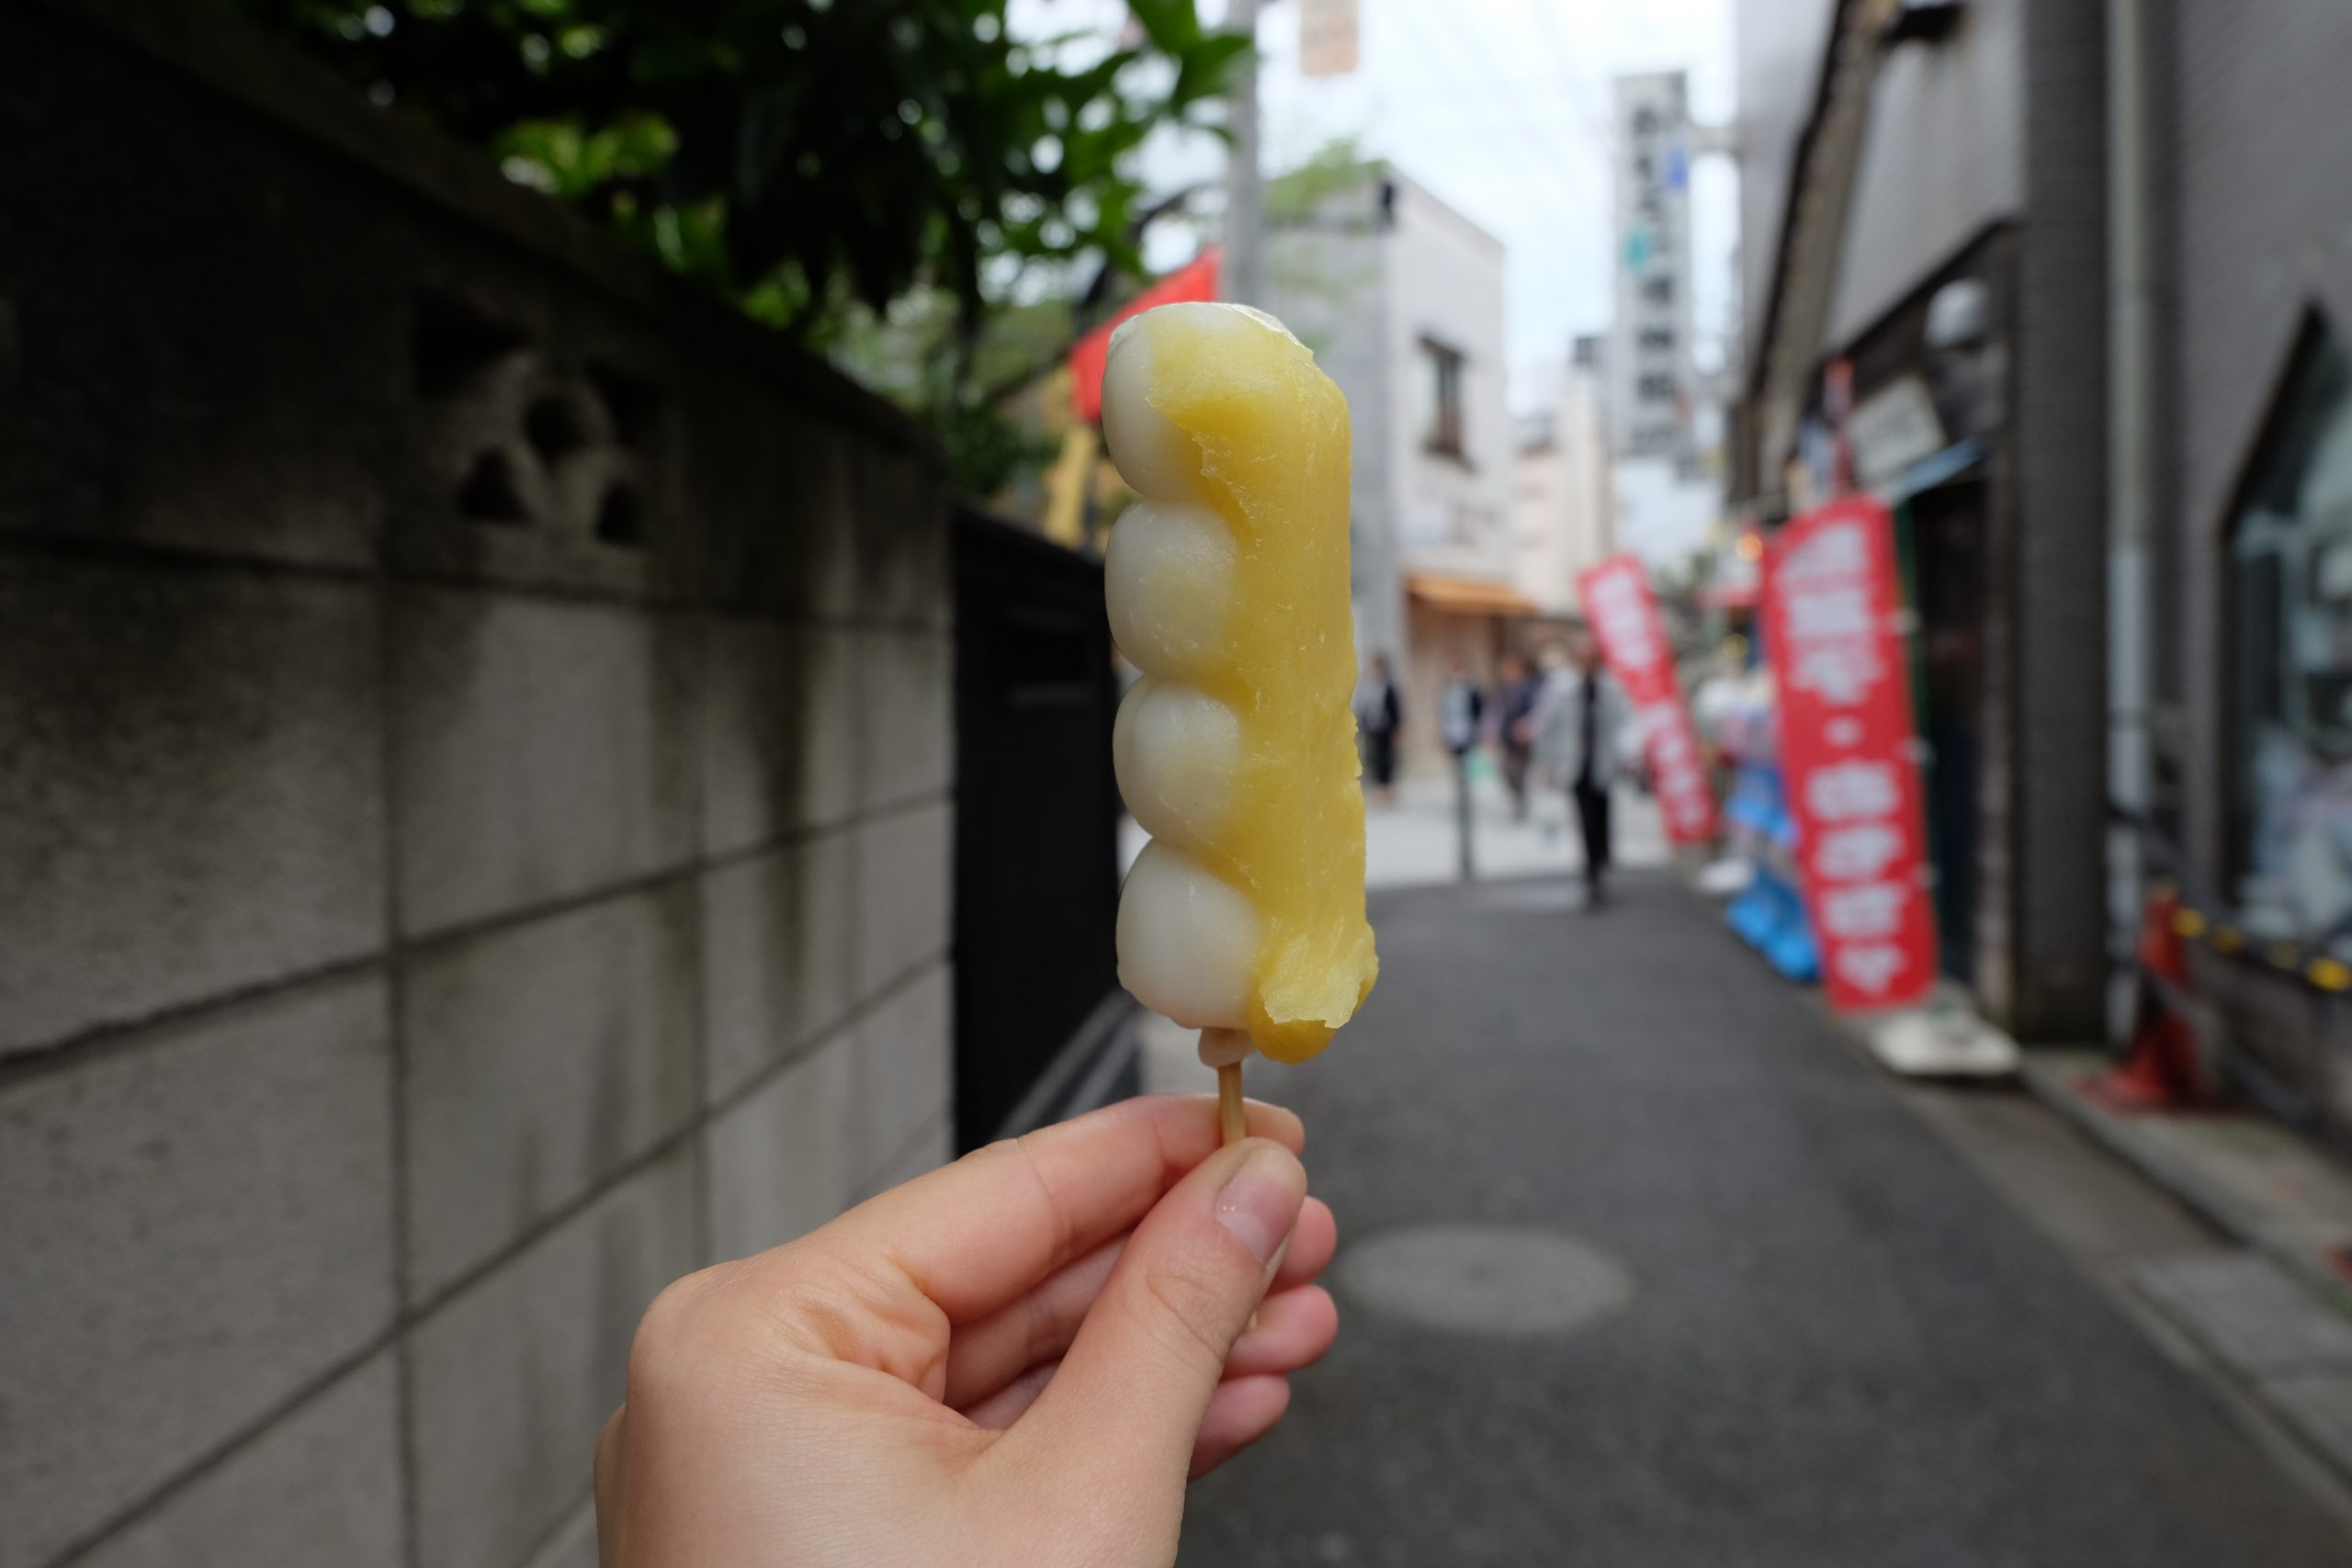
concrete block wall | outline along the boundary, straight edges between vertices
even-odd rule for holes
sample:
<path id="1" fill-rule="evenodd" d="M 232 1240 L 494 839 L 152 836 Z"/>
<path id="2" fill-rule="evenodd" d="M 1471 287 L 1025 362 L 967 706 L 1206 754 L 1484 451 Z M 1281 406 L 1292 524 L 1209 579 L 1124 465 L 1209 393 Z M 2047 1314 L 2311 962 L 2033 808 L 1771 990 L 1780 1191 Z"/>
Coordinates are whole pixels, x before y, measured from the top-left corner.
<path id="1" fill-rule="evenodd" d="M 936 452 L 883 406 L 652 275 L 619 247 L 243 32 L 204 0 L 43 1 L 0 11 L 0 224 L 17 236 L 0 262 L 0 1564 L 563 1568 L 594 1561 L 587 1466 L 643 1304 L 680 1272 L 783 1241 L 948 1152 L 952 671 L 946 491 Z"/>

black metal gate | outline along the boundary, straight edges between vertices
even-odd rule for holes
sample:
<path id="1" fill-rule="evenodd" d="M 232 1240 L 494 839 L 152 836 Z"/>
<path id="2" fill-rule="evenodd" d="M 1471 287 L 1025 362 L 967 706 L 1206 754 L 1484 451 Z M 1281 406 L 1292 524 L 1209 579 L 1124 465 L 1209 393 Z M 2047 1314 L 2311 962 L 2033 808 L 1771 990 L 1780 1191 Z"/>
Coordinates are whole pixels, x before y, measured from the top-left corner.
<path id="1" fill-rule="evenodd" d="M 959 1148 L 988 1141 L 1123 1009 L 1117 1007 L 1114 925 L 1117 895 L 1117 802 L 1109 740 L 1116 696 L 1100 562 L 978 513 L 959 513 L 954 533 L 956 629 L 956 1117 Z"/>

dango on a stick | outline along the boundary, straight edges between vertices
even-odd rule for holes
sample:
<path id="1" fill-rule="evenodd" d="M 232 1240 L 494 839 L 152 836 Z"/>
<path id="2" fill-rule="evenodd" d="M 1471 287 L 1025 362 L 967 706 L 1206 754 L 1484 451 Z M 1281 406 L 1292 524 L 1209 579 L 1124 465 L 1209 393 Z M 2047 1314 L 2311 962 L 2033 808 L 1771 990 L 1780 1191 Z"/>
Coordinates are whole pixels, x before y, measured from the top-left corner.
<path id="1" fill-rule="evenodd" d="M 1102 395 L 1105 431 L 1114 462 L 1141 499 L 1118 520 L 1107 549 L 1106 585 L 1113 635 L 1141 675 L 1120 707 L 1113 740 L 1119 787 L 1137 822 L 1152 836 L 1124 887 L 1116 929 L 1121 980 L 1144 1004 L 1203 1033 L 1202 1058 L 1218 1068 L 1227 1136 L 1239 1135 L 1239 1064 L 1253 1050 L 1282 1062 L 1301 1062 L 1320 1051 L 1372 990 L 1378 964 L 1363 899 L 1364 831 L 1352 703 L 1357 673 L 1349 596 L 1349 417 L 1344 399 L 1304 346 L 1271 317 L 1238 306 L 1189 303 L 1153 309 L 1122 326 L 1110 347 Z"/>

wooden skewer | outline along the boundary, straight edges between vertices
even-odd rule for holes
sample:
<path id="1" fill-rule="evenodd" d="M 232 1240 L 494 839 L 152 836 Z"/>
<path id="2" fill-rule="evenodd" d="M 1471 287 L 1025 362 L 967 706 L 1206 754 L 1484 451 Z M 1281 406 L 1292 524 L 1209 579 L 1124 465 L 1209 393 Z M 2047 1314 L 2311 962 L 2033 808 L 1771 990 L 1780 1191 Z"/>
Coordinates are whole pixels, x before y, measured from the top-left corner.
<path id="1" fill-rule="evenodd" d="M 1228 1145 L 1247 1137 L 1246 1114 L 1242 1078 L 1242 1064 L 1238 1061 L 1217 1066 L 1218 1108 L 1222 1144 Z"/>
<path id="2" fill-rule="evenodd" d="M 1246 1115 L 1241 1076 L 1242 1064 L 1253 1050 L 1246 1031 L 1214 1026 L 1203 1029 L 1199 1044 L 1199 1055 L 1204 1065 L 1214 1067 L 1217 1075 L 1219 1127 L 1223 1145 L 1230 1145 L 1247 1136 Z"/>
<path id="3" fill-rule="evenodd" d="M 1247 1137 L 1246 1110 L 1242 1080 L 1242 1065 L 1253 1049 L 1244 1031 L 1222 1028 L 1205 1028 L 1202 1032 L 1199 1048 L 1202 1062 L 1216 1068 L 1218 1089 L 1218 1113 L 1222 1145 L 1228 1146 Z M 1251 1331 L 1259 1326 L 1260 1316 L 1253 1312 L 1247 1326 Z"/>

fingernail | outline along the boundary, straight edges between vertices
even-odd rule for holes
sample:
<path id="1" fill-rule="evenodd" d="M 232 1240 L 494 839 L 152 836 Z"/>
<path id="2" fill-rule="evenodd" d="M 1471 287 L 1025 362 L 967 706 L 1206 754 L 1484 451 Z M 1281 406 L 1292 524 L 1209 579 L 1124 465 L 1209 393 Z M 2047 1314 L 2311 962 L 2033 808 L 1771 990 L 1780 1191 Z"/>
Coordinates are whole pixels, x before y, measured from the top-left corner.
<path id="1" fill-rule="evenodd" d="M 1271 1260 L 1291 1233 L 1305 1194 L 1295 1175 L 1297 1164 L 1283 1149 L 1262 1145 L 1253 1150 L 1217 1194 L 1215 1208 L 1216 1222 L 1244 1243 L 1261 1265 Z"/>

